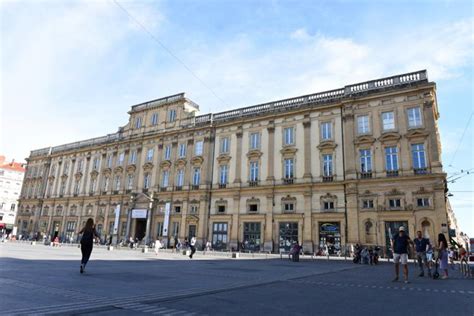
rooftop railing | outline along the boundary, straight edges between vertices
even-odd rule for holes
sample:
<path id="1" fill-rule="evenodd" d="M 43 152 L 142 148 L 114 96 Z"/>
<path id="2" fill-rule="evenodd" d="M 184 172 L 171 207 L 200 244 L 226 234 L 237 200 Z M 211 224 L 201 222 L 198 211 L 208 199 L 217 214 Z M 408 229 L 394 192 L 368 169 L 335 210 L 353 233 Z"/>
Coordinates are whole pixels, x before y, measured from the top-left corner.
<path id="1" fill-rule="evenodd" d="M 270 102 L 242 108 L 216 113 L 214 114 L 210 113 L 180 120 L 180 127 L 206 126 L 207 125 L 211 126 L 214 122 L 221 122 L 253 116 L 286 111 L 303 106 L 325 104 L 339 101 L 341 99 L 367 94 L 369 92 L 376 92 L 385 89 L 418 82 L 425 82 L 428 80 L 426 70 L 419 71 L 378 79 L 346 86 L 343 88 L 316 93 L 303 96 Z M 91 146 L 112 142 L 121 139 L 121 132 L 104 136 L 54 147 L 50 147 L 31 151 L 30 156 L 38 156 Z M 131 112 L 139 111 L 162 104 L 170 103 L 185 99 L 184 92 L 174 95 L 154 100 L 133 106 Z"/>

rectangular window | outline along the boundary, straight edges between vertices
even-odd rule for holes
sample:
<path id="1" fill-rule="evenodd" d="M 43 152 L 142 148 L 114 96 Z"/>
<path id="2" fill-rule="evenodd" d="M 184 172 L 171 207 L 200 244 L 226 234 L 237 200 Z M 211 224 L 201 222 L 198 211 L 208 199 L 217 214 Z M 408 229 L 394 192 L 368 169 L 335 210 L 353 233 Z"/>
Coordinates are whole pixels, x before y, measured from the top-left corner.
<path id="1" fill-rule="evenodd" d="M 425 152 L 424 148 L 424 144 L 412 144 L 411 147 L 412 151 L 413 167 L 415 170 L 418 169 L 422 169 L 426 168 Z"/>
<path id="2" fill-rule="evenodd" d="M 420 207 L 428 207 L 430 206 L 429 199 L 430 198 L 418 198 L 417 201 L 417 206 Z"/>
<path id="3" fill-rule="evenodd" d="M 401 206 L 401 200 L 399 199 L 390 199 L 389 202 L 389 207 L 392 208 L 400 208 Z"/>
<path id="4" fill-rule="evenodd" d="M 284 203 L 284 211 L 289 212 L 294 211 L 294 203 Z"/>
<path id="5" fill-rule="evenodd" d="M 218 205 L 218 213 L 225 213 L 226 208 L 225 205 Z"/>
<path id="6" fill-rule="evenodd" d="M 121 152 L 119 155 L 118 160 L 118 164 L 119 166 L 123 165 L 124 160 L 124 156 L 125 156 L 124 152 Z"/>
<path id="7" fill-rule="evenodd" d="M 107 168 L 112 168 L 113 158 L 112 154 L 109 154 L 107 157 Z"/>
<path id="8" fill-rule="evenodd" d="M 174 122 L 176 119 L 176 111 L 175 109 L 171 109 L 169 110 L 168 111 L 168 122 Z"/>
<path id="9" fill-rule="evenodd" d="M 228 178 L 228 166 L 226 165 L 221 165 L 220 168 L 220 174 L 219 178 L 220 184 L 227 184 Z"/>
<path id="10" fill-rule="evenodd" d="M 199 168 L 194 168 L 193 177 L 193 185 L 200 185 L 201 169 Z"/>
<path id="11" fill-rule="evenodd" d="M 369 116 L 368 115 L 364 115 L 362 116 L 358 116 L 357 120 L 358 124 L 358 133 L 361 134 L 366 134 L 370 132 L 369 120 Z"/>
<path id="12" fill-rule="evenodd" d="M 334 202 L 330 201 L 327 201 L 323 203 L 323 206 L 325 210 L 330 210 L 334 209 Z"/>
<path id="13" fill-rule="evenodd" d="M 181 186 L 180 187 L 184 185 L 184 169 L 179 169 L 177 173 L 177 186 Z"/>
<path id="14" fill-rule="evenodd" d="M 250 181 L 258 181 L 259 179 L 259 165 L 258 161 L 251 161 L 250 164 Z"/>
<path id="15" fill-rule="evenodd" d="M 83 161 L 82 159 L 78 159 L 77 164 L 77 172 L 82 172 L 83 168 Z"/>
<path id="16" fill-rule="evenodd" d="M 162 237 L 163 235 L 163 222 L 157 222 L 157 237 Z"/>
<path id="17" fill-rule="evenodd" d="M 368 149 L 363 149 L 359 151 L 360 153 L 360 169 L 362 173 L 367 173 L 372 172 L 372 166 L 371 151 Z"/>
<path id="18" fill-rule="evenodd" d="M 164 155 L 164 159 L 166 160 L 170 160 L 171 156 L 171 145 L 167 145 L 165 146 Z"/>
<path id="19" fill-rule="evenodd" d="M 190 213 L 194 214 L 198 213 L 198 209 L 200 208 L 196 205 L 191 205 Z"/>
<path id="20" fill-rule="evenodd" d="M 175 206 L 175 213 L 180 213 L 181 211 L 181 206 Z"/>
<path id="21" fill-rule="evenodd" d="M 292 127 L 288 127 L 290 128 L 284 128 L 284 145 L 293 145 L 295 141 L 294 138 L 294 128 Z"/>
<path id="22" fill-rule="evenodd" d="M 80 181 L 78 180 L 76 180 L 74 186 L 74 194 L 77 194 L 75 195 L 79 194 Z"/>
<path id="23" fill-rule="evenodd" d="M 332 126 L 331 122 L 325 122 L 321 123 L 321 138 L 324 140 L 328 140 L 332 139 Z"/>
<path id="24" fill-rule="evenodd" d="M 158 123 L 158 113 L 153 113 L 151 119 L 151 124 L 152 126 L 156 126 Z"/>
<path id="25" fill-rule="evenodd" d="M 179 232 L 179 222 L 173 222 L 172 225 L 172 236 L 178 236 Z"/>
<path id="26" fill-rule="evenodd" d="M 169 183 L 169 171 L 167 170 L 165 171 L 163 171 L 162 186 L 163 187 L 168 187 Z"/>
<path id="27" fill-rule="evenodd" d="M 195 156 L 202 156 L 203 152 L 203 141 L 197 141 L 195 144 Z"/>
<path id="28" fill-rule="evenodd" d="M 222 250 L 227 248 L 227 232 L 228 224 L 224 222 L 219 222 L 221 223 L 213 223 L 212 242 L 212 248 L 216 250 Z"/>
<path id="29" fill-rule="evenodd" d="M 227 137 L 225 137 L 221 139 L 220 153 L 228 153 L 229 151 L 229 138 Z"/>
<path id="30" fill-rule="evenodd" d="M 394 113 L 395 112 L 384 112 L 382 113 L 383 129 L 384 131 L 388 130 L 392 130 L 395 128 Z"/>
<path id="31" fill-rule="evenodd" d="M 420 127 L 422 124 L 422 119 L 420 107 L 413 107 L 415 108 L 410 108 L 407 110 L 408 118 L 408 126 L 411 127 Z"/>
<path id="32" fill-rule="evenodd" d="M 136 117 L 135 122 L 135 128 L 137 129 L 141 128 L 142 124 L 142 118 L 140 117 Z"/>
<path id="33" fill-rule="evenodd" d="M 115 179 L 115 191 L 119 191 L 120 190 L 121 182 L 121 176 L 116 176 Z"/>
<path id="34" fill-rule="evenodd" d="M 374 208 L 374 205 L 373 200 L 363 200 L 362 203 L 362 208 L 365 209 L 370 209 Z"/>
<path id="35" fill-rule="evenodd" d="M 330 154 L 324 154 L 323 157 L 323 176 L 328 177 L 333 175 L 333 162 L 332 155 Z"/>
<path id="36" fill-rule="evenodd" d="M 290 179 L 294 178 L 294 159 L 292 158 L 288 159 L 285 159 L 284 162 L 284 175 L 285 179 Z"/>
<path id="37" fill-rule="evenodd" d="M 153 160 L 154 150 L 155 149 L 151 148 L 147 150 L 147 154 L 146 159 L 147 162 L 152 162 Z"/>
<path id="38" fill-rule="evenodd" d="M 386 147 L 385 149 L 386 163 L 386 170 L 389 171 L 398 171 L 398 148 L 395 146 L 391 147 Z"/>
<path id="39" fill-rule="evenodd" d="M 186 144 L 184 143 L 180 144 L 179 145 L 179 157 L 181 158 L 185 158 L 186 156 Z"/>
<path id="40" fill-rule="evenodd" d="M 104 180 L 103 187 L 103 191 L 108 191 L 109 187 L 109 177 L 105 177 Z"/>
<path id="41" fill-rule="evenodd" d="M 150 188 L 151 180 L 151 175 L 148 173 L 147 172 L 144 176 L 144 188 L 146 189 Z"/>
<path id="42" fill-rule="evenodd" d="M 134 150 L 130 152 L 129 159 L 129 164 L 136 164 L 137 151 L 135 150 Z"/>
<path id="43" fill-rule="evenodd" d="M 250 136 L 250 149 L 259 149 L 260 147 L 260 134 L 258 133 L 251 133 Z"/>
<path id="44" fill-rule="evenodd" d="M 134 175 L 133 174 L 129 174 L 127 180 L 127 188 L 128 190 L 132 190 L 133 186 L 134 179 Z"/>
<path id="45" fill-rule="evenodd" d="M 93 170 L 97 170 L 96 171 L 99 169 L 100 159 L 99 157 L 95 157 L 93 161 Z"/>
<path id="46" fill-rule="evenodd" d="M 92 179 L 90 185 L 90 193 L 93 193 L 95 190 L 97 180 L 96 179 Z"/>
<path id="47" fill-rule="evenodd" d="M 69 172 L 69 163 L 67 160 L 64 165 L 64 174 L 68 174 Z"/>
<path id="48" fill-rule="evenodd" d="M 258 204 L 249 204 L 249 212 L 258 212 Z"/>

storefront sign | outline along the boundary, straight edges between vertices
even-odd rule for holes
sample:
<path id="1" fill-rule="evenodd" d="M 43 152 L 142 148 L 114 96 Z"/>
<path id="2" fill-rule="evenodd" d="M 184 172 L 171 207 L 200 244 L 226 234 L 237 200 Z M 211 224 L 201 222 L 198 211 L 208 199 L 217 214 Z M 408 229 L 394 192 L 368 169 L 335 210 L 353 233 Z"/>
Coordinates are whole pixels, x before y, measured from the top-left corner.
<path id="1" fill-rule="evenodd" d="M 170 204 L 169 202 L 165 204 L 165 213 L 163 227 L 163 237 L 167 237 L 168 235 L 169 220 L 171 208 L 171 202 Z"/>
<path id="2" fill-rule="evenodd" d="M 119 221 L 120 215 L 120 204 L 117 204 L 117 205 L 115 209 L 115 215 L 114 224 L 113 233 L 115 236 L 118 232 Z"/>
<path id="3" fill-rule="evenodd" d="M 132 218 L 139 219 L 143 219 L 147 218 L 147 209 L 133 209 L 132 212 Z"/>

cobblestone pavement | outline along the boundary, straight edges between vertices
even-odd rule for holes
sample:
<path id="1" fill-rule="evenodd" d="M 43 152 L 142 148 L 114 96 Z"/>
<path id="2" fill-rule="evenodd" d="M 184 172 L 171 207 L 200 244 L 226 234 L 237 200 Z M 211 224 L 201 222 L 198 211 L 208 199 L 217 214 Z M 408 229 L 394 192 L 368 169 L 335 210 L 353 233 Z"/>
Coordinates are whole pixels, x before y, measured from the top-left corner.
<path id="1" fill-rule="evenodd" d="M 356 265 L 348 261 L 332 261 L 304 259 L 297 264 L 280 258 L 262 259 L 230 259 L 223 256 L 197 254 L 193 260 L 180 254 L 162 253 L 144 253 L 134 250 L 120 250 L 108 251 L 103 248 L 95 248 L 85 274 L 79 274 L 80 251 L 76 246 L 53 247 L 23 243 L 0 243 L 0 297 L 1 315 L 55 314 L 70 315 L 125 315 L 146 314 L 169 315 L 258 315 L 270 313 L 274 315 L 348 315 L 380 315 L 410 314 L 427 315 L 474 315 L 474 279 L 462 279 L 459 271 L 451 271 L 451 278 L 447 280 L 434 280 L 414 276 L 414 266 L 410 265 L 411 283 L 391 282 L 393 275 L 393 265 L 385 263 L 377 266 Z"/>

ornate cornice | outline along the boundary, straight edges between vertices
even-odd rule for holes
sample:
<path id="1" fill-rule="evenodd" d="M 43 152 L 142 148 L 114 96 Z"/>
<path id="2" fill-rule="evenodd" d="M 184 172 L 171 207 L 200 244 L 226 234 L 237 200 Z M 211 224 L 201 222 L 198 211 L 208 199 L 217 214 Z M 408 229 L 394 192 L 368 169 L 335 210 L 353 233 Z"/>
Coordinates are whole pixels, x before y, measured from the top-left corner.
<path id="1" fill-rule="evenodd" d="M 405 137 L 409 139 L 420 138 L 425 138 L 429 136 L 429 135 L 430 134 L 422 129 L 417 129 L 413 130 L 410 130 L 407 134 L 406 132 Z"/>
<path id="2" fill-rule="evenodd" d="M 378 138 L 380 142 L 381 142 L 398 141 L 401 137 L 401 135 L 397 132 L 386 132 L 388 133 L 384 133 Z"/>
<path id="3" fill-rule="evenodd" d="M 192 165 L 201 165 L 203 163 L 204 159 L 202 156 L 194 156 L 191 160 Z"/>
<path id="4" fill-rule="evenodd" d="M 316 147 L 321 150 L 326 149 L 334 149 L 338 146 L 337 145 L 334 141 L 330 140 L 326 140 L 328 141 L 323 141 Z"/>
<path id="5" fill-rule="evenodd" d="M 222 154 L 220 155 L 216 158 L 219 163 L 226 163 L 230 161 L 232 157 L 227 154 Z"/>
<path id="6" fill-rule="evenodd" d="M 364 136 L 359 136 L 354 140 L 354 144 L 372 144 L 374 143 L 376 139 L 372 136 L 368 135 L 362 135 Z"/>
<path id="7" fill-rule="evenodd" d="M 260 158 L 263 154 L 260 150 L 256 149 L 255 150 L 251 150 L 247 153 L 247 157 L 250 158 Z"/>

